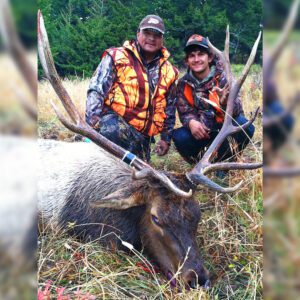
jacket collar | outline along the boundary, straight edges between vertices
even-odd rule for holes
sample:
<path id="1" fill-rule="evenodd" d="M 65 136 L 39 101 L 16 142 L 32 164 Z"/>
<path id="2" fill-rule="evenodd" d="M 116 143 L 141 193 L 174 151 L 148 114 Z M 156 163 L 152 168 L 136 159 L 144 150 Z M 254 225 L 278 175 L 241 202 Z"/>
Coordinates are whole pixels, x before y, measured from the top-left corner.
<path id="1" fill-rule="evenodd" d="M 210 71 L 208 75 L 202 80 L 197 78 L 190 69 L 188 70 L 189 78 L 191 78 L 192 81 L 198 85 L 202 85 L 211 80 L 215 77 L 216 73 L 216 68 L 213 64 L 210 68 Z"/>

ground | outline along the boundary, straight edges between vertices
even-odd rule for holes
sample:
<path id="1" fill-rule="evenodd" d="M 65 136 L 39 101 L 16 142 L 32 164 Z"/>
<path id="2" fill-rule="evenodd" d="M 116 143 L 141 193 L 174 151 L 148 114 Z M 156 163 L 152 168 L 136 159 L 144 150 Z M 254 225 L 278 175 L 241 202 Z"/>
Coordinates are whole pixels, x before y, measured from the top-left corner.
<path id="1" fill-rule="evenodd" d="M 199 189 L 196 195 L 202 209 L 202 219 L 199 225 L 197 238 L 205 264 L 211 275 L 213 287 L 206 291 L 199 288 L 191 291 L 171 289 L 168 282 L 161 274 L 153 272 L 143 254 L 135 252 L 130 255 L 121 252 L 113 253 L 105 251 L 96 243 L 83 244 L 64 234 L 47 231 L 42 232 L 39 237 L 38 262 L 38 271 L 39 289 L 45 291 L 54 295 L 56 288 L 65 288 L 64 295 L 73 295 L 78 289 L 84 294 L 89 293 L 99 299 L 127 299 L 131 298 L 142 299 L 247 299 L 262 298 L 262 216 L 263 212 L 262 197 L 262 170 L 252 171 L 231 171 L 229 181 L 231 186 L 243 179 L 243 187 L 237 192 L 226 196 L 211 192 L 204 188 Z M 50 105 L 50 99 L 57 103 L 57 97 L 48 82 L 41 81 L 39 87 L 39 110 L 38 133 L 40 137 L 74 141 L 74 134 L 65 129 L 57 120 Z M 242 96 L 244 108 L 248 117 L 262 102 L 262 82 L 261 67 L 254 65 L 242 90 Z M 85 100 L 89 79 L 64 80 L 63 84 L 83 116 L 85 108 Z M 167 157 L 160 158 L 152 153 L 152 163 L 156 168 L 184 172 L 190 168 L 172 147 Z M 240 160 L 262 161 L 262 143 L 261 114 L 255 122 L 256 132 L 251 144 Z M 238 74 L 242 71 L 242 66 L 234 66 L 234 72 Z"/>
<path id="2" fill-rule="evenodd" d="M 264 178 L 264 276 L 264 297 L 271 299 L 299 299 L 300 284 L 299 252 L 300 246 L 300 217 L 300 197 L 299 176 L 292 178 Z M 300 66 L 299 46 L 300 44 L 300 36 L 299 30 L 291 33 L 283 52 L 276 65 L 274 76 L 277 86 L 280 100 L 285 107 L 289 107 L 292 99 L 299 92 Z M 294 131 L 290 134 L 288 140 L 279 151 L 272 155 L 271 166 L 279 169 L 283 166 L 300 167 L 299 144 L 300 124 L 299 120 L 300 110 L 299 104 L 292 112 L 295 119 Z M 264 32 L 265 36 L 264 47 L 270 49 L 274 45 L 278 38 L 278 32 Z"/>

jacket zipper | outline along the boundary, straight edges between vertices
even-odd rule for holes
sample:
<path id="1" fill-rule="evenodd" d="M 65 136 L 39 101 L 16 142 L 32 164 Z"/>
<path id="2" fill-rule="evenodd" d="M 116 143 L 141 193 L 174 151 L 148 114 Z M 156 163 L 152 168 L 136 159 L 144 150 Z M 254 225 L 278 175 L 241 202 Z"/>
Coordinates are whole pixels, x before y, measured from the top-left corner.
<path id="1" fill-rule="evenodd" d="M 150 109 L 152 113 L 152 117 L 154 114 L 154 108 L 152 104 L 153 99 L 156 94 L 161 77 L 161 69 L 163 65 L 166 61 L 166 59 L 159 67 L 159 76 L 158 81 L 156 85 L 155 89 L 151 97 L 150 96 L 150 83 L 149 78 L 150 78 L 148 70 L 148 68 L 146 68 L 143 66 L 144 69 L 146 69 L 147 79 L 148 79 L 149 91 L 148 97 L 149 99 L 149 104 L 147 110 L 145 123 L 143 127 L 142 132 L 144 131 L 148 124 L 150 120 L 149 119 L 150 113 Z"/>

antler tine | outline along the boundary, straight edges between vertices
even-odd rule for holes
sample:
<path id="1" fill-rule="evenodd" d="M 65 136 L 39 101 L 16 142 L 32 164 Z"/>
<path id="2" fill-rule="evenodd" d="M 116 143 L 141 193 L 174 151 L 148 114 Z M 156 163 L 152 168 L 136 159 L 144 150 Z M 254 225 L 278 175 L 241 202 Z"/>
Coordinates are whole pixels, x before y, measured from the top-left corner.
<path id="1" fill-rule="evenodd" d="M 186 176 L 190 182 L 196 186 L 200 183 L 205 186 L 217 192 L 224 193 L 230 193 L 234 192 L 240 188 L 243 182 L 244 181 L 241 181 L 236 185 L 232 187 L 229 187 L 225 188 L 219 185 L 207 177 L 202 174 L 193 174 L 187 173 Z"/>
<path id="2" fill-rule="evenodd" d="M 143 169 L 145 170 L 138 171 L 138 172 L 134 170 L 133 175 L 132 174 L 133 179 L 142 179 L 146 178 L 150 176 L 157 179 L 167 188 L 172 191 L 179 196 L 186 198 L 190 198 L 192 195 L 192 191 L 190 188 L 189 192 L 186 192 L 180 189 L 166 176 L 162 173 L 159 173 L 152 169 Z"/>
<path id="3" fill-rule="evenodd" d="M 226 126 L 223 126 L 219 134 L 205 153 L 201 161 L 206 164 L 210 166 L 208 169 L 211 170 L 216 169 L 218 168 L 213 168 L 211 164 L 209 162 L 215 150 L 225 139 L 228 136 L 234 133 L 244 130 L 250 126 L 255 120 L 257 116 L 259 111 L 259 107 L 258 107 L 255 112 L 252 118 L 246 122 L 246 123 L 240 126 L 234 126 L 232 125 L 232 121 L 230 118 L 231 123 Z M 229 165 L 231 164 L 227 163 L 225 164 Z M 224 131 L 221 133 L 222 129 Z M 205 166 L 204 169 L 206 169 L 207 168 Z M 208 173 L 206 172 L 202 171 L 204 172 L 202 173 Z M 218 166 L 220 166 L 219 163 Z M 226 163 L 221 163 L 224 164 Z"/>
<path id="4" fill-rule="evenodd" d="M 33 102 L 33 103 L 29 101 L 27 97 L 20 91 L 17 89 L 15 89 L 15 91 L 17 95 L 19 101 L 22 107 L 32 120 L 37 121 L 38 116 L 36 103 Z"/>
<path id="5" fill-rule="evenodd" d="M 226 62 L 225 64 L 227 69 L 229 70 L 226 70 L 227 77 L 230 85 L 231 83 L 233 78 L 231 70 L 230 60 L 229 55 L 230 37 L 229 25 L 227 25 L 226 32 L 226 36 L 224 48 L 224 57 Z"/>
<path id="6" fill-rule="evenodd" d="M 215 55 L 217 55 L 221 57 L 223 57 L 222 51 L 221 51 L 213 45 L 210 41 L 208 37 L 207 36 L 207 40 L 209 47 Z"/>
<path id="7" fill-rule="evenodd" d="M 231 85 L 227 103 L 225 118 L 222 128 L 199 162 L 191 171 L 186 174 L 186 177 L 194 184 L 202 184 L 214 190 L 225 193 L 234 191 L 241 186 L 239 185 L 230 190 L 230 188 L 224 189 L 205 176 L 205 174 L 215 170 L 251 169 L 255 169 L 261 167 L 262 163 L 233 163 L 223 162 L 212 164 L 210 162 L 214 154 L 226 138 L 231 134 L 245 129 L 253 123 L 258 113 L 258 108 L 253 117 L 248 122 L 241 126 L 233 126 L 232 121 L 233 121 L 232 117 L 234 102 L 242 85 L 243 84 L 252 64 L 254 60 L 261 34 L 260 32 L 254 44 L 249 58 L 240 78 Z M 227 27 L 226 36 L 225 49 L 223 53 L 222 53 L 209 42 L 210 47 L 212 47 L 214 52 L 219 55 L 223 61 L 227 76 L 232 74 L 231 73 L 229 58 L 229 52 L 228 55 L 228 59 L 225 59 L 228 45 L 229 45 L 229 27 Z"/>
<path id="8" fill-rule="evenodd" d="M 294 110 L 296 106 L 300 104 L 300 93 L 298 92 L 294 97 L 294 98 L 288 107 L 281 113 L 277 115 L 273 116 L 268 116 L 264 115 L 263 118 L 263 125 L 264 129 L 274 125 L 274 124 L 278 123 L 282 120 Z"/>
<path id="9" fill-rule="evenodd" d="M 133 178 L 138 179 L 146 178 L 148 176 L 156 178 L 164 185 L 176 194 L 180 196 L 188 198 L 192 195 L 192 189 L 188 193 L 181 190 L 173 184 L 171 180 L 164 174 L 154 169 L 149 165 L 134 155 L 131 154 L 129 158 L 128 156 L 129 152 L 106 138 L 93 129 L 80 115 L 67 92 L 63 86 L 55 68 L 49 44 L 46 30 L 44 24 L 42 13 L 38 10 L 38 43 L 39 55 L 42 66 L 47 77 L 56 92 L 69 115 L 74 123 L 70 122 L 59 110 L 53 103 L 51 103 L 59 119 L 63 124 L 66 127 L 72 131 L 87 137 L 99 146 L 123 161 L 129 161 L 130 166 L 140 171 L 140 173 L 133 173 Z"/>
<path id="10" fill-rule="evenodd" d="M 222 162 L 220 163 L 209 164 L 206 168 L 205 166 L 203 169 L 203 174 L 206 174 L 216 170 L 235 170 L 250 169 L 254 169 L 261 168 L 263 165 L 263 163 L 245 163 L 227 162 L 226 163 Z"/>
<path id="11" fill-rule="evenodd" d="M 229 56 L 229 48 L 230 38 L 229 23 L 226 28 L 226 34 L 225 43 L 224 52 L 228 58 Z M 229 59 L 228 60 L 229 62 Z"/>
<path id="12" fill-rule="evenodd" d="M 237 83 L 238 89 L 236 93 L 238 93 L 239 90 L 243 84 L 249 72 L 250 68 L 254 61 L 258 46 L 258 45 L 260 41 L 262 32 L 260 31 L 258 36 L 253 46 L 251 53 L 245 66 L 240 77 L 237 81 Z"/>
<path id="13" fill-rule="evenodd" d="M 272 69 L 280 54 L 281 54 L 287 40 L 289 34 L 294 26 L 295 22 L 296 22 L 299 5 L 300 1 L 299 0 L 295 0 L 292 5 L 286 23 L 285 23 L 281 34 L 277 41 L 277 42 L 270 54 L 269 61 L 270 63 L 268 67 Z"/>
<path id="14" fill-rule="evenodd" d="M 79 124 L 83 121 L 80 115 L 72 101 L 69 95 L 65 89 L 62 85 L 61 80 L 56 70 L 53 59 L 49 44 L 48 37 L 44 24 L 43 16 L 39 10 L 38 12 L 38 48 L 40 60 L 41 63 L 45 72 L 46 76 L 51 83 L 66 110 L 73 121 Z"/>
<path id="15" fill-rule="evenodd" d="M 210 42 L 209 38 L 207 38 L 208 44 L 213 53 L 219 57 L 222 61 L 229 84 L 231 84 L 232 78 L 233 78 L 231 70 L 229 55 L 230 36 L 229 25 L 227 25 L 226 31 L 226 35 L 224 47 L 224 51 L 221 51 L 217 48 Z"/>
<path id="16" fill-rule="evenodd" d="M 0 26 L 1 34 L 3 38 L 4 45 L 7 50 L 12 57 L 14 61 L 17 65 L 20 71 L 32 94 L 36 101 L 37 81 L 37 74 L 34 70 L 31 65 L 28 61 L 25 51 L 20 41 L 15 27 L 11 10 L 9 4 L 7 0 L 2 0 L 0 3 L 0 15 L 1 13 L 0 22 Z"/>
<path id="17" fill-rule="evenodd" d="M 289 168 L 284 168 L 276 169 L 269 167 L 264 167 L 263 169 L 263 173 L 264 177 L 272 177 L 276 178 L 291 177 L 295 177 L 300 176 L 300 169 L 299 167 Z"/>
<path id="18" fill-rule="evenodd" d="M 52 107 L 54 110 L 58 118 L 63 125 L 70 130 L 74 132 L 80 133 L 79 131 L 78 124 L 77 126 L 73 123 L 71 122 L 66 118 L 65 117 L 54 103 L 52 100 L 50 102 Z M 82 134 L 84 134 L 83 131 Z"/>

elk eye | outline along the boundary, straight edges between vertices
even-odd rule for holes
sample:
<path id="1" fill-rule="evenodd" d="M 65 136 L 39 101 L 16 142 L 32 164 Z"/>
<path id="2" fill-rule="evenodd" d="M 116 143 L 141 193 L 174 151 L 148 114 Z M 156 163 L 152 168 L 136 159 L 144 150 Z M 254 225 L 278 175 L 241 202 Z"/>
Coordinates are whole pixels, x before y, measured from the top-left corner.
<path id="1" fill-rule="evenodd" d="M 152 220 L 156 225 L 160 226 L 159 219 L 154 215 L 152 215 Z"/>

